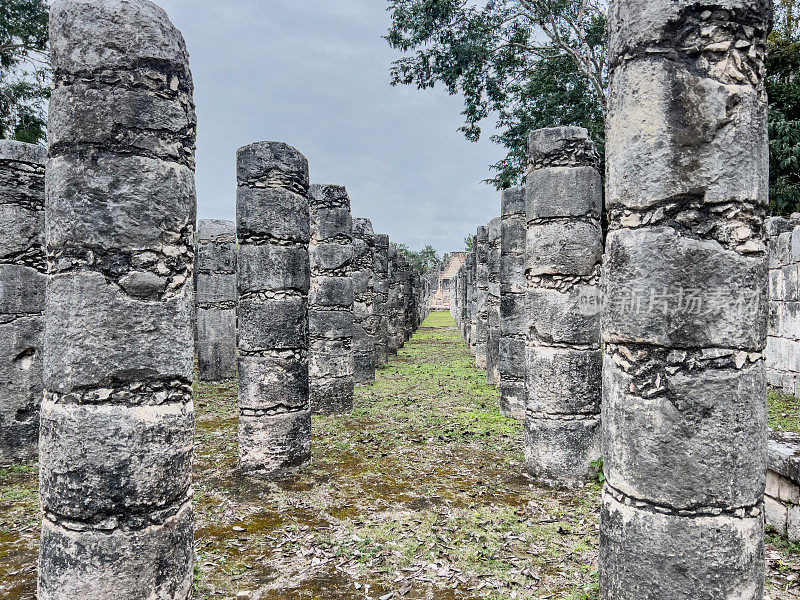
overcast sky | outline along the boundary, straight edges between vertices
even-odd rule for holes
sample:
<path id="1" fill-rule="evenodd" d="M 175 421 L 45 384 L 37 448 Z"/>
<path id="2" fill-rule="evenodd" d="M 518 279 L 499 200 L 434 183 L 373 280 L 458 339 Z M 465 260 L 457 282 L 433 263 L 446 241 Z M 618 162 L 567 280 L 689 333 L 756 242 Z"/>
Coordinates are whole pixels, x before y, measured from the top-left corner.
<path id="1" fill-rule="evenodd" d="M 309 159 L 312 182 L 344 184 L 350 193 L 354 217 L 370 217 L 377 232 L 389 234 L 391 239 L 419 249 L 429 242 L 441 252 L 462 250 L 464 236 L 500 213 L 500 194 L 480 181 L 491 175 L 488 166 L 502 157 L 501 149 L 486 139 L 477 144 L 466 141 L 460 132 L 462 100 L 437 89 L 421 92 L 408 86 L 390 87 L 388 69 L 396 55 L 382 38 L 391 21 L 382 0 L 157 0 L 187 39 L 195 82 L 198 122 L 197 171 L 199 218 L 235 218 L 235 151 L 252 141 L 279 140 L 293 145 Z"/>

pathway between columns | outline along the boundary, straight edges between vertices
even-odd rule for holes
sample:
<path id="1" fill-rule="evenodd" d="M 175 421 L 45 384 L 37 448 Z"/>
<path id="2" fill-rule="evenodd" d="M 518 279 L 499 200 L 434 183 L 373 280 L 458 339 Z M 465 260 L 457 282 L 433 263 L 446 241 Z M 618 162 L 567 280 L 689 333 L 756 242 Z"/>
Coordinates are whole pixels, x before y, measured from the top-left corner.
<path id="1" fill-rule="evenodd" d="M 533 486 L 521 476 L 521 424 L 503 417 L 498 410 L 498 392 L 486 385 L 447 313 L 433 313 L 416 335 L 378 374 L 376 384 L 358 389 L 352 416 L 314 419 L 314 463 L 293 481 L 279 485 L 253 482 L 236 475 L 236 385 L 198 385 L 195 481 L 195 503 L 197 560 L 195 598 L 212 600 L 238 597 L 263 600 L 396 599 L 526 598 L 569 600 L 595 600 L 599 484 L 578 492 L 557 492 Z M 37 469 L 33 467 L 0 470 L 0 600 L 34 600 L 38 535 Z M 768 599 L 797 599 L 798 550 L 772 536 L 768 545 Z"/>

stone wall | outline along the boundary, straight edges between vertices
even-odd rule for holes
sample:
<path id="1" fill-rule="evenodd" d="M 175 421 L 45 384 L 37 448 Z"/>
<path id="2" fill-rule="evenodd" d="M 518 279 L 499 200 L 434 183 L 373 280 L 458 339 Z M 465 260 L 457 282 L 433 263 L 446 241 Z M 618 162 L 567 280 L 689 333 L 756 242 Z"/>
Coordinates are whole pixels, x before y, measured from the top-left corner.
<path id="1" fill-rule="evenodd" d="M 39 418 L 42 391 L 44 311 L 46 275 L 46 261 L 44 245 L 44 202 L 46 147 L 0 139 L 0 251 L 0 333 L 4 342 L 0 351 L 0 454 L 0 466 L 32 461 L 38 456 Z"/>
<path id="2" fill-rule="evenodd" d="M 766 219 L 766 230 L 768 242 L 770 312 L 769 316 L 768 339 L 765 354 L 768 382 L 771 387 L 792 395 L 800 396 L 800 215 L 793 215 L 789 218 L 779 217 Z"/>
<path id="3" fill-rule="evenodd" d="M 768 469 L 766 479 L 766 494 L 764 498 L 764 506 L 767 525 L 778 534 L 787 536 L 791 542 L 800 542 L 800 434 L 785 432 L 771 432 L 768 450 Z"/>
<path id="4" fill-rule="evenodd" d="M 197 350 L 200 380 L 213 382 L 236 378 L 236 309 L 237 303 L 236 226 L 235 222 L 222 220 L 200 220 L 198 227 L 198 238 L 196 268 L 197 310 Z"/>

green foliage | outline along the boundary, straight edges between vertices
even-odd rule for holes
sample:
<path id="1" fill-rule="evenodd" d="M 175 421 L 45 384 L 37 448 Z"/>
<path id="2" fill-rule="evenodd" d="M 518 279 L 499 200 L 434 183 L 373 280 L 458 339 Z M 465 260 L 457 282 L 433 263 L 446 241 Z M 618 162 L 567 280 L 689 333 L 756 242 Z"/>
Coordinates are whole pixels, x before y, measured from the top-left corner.
<path id="1" fill-rule="evenodd" d="M 796 77 L 800 67 L 800 40 L 794 0 L 782 0 L 776 3 L 776 26 L 770 37 L 767 60 L 767 89 L 770 100 L 770 185 L 771 211 L 777 215 L 800 211 L 800 80 Z"/>
<path id="2" fill-rule="evenodd" d="M 605 63 L 605 16 L 601 3 L 582 0 L 486 0 L 482 3 L 467 3 L 460 0 L 388 0 L 393 23 L 386 38 L 390 46 L 406 54 L 394 63 L 390 71 L 392 84 L 416 85 L 420 89 L 428 89 L 441 82 L 450 95 L 463 95 L 465 124 L 460 129 L 469 140 L 477 141 L 482 135 L 481 122 L 492 114 L 496 114 L 499 133 L 491 139 L 508 150 L 508 157 L 491 167 L 497 175 L 489 181 L 501 190 L 520 183 L 526 170 L 527 133 L 534 128 L 562 125 L 577 125 L 586 127 L 602 147 L 606 80 Z"/>
<path id="3" fill-rule="evenodd" d="M 394 245 L 398 252 L 415 268 L 419 271 L 421 275 L 424 275 L 433 268 L 441 264 L 442 260 L 435 249 L 429 245 L 419 251 L 414 251 L 404 244 L 399 243 Z"/>
<path id="4" fill-rule="evenodd" d="M 48 8 L 45 0 L 1 0 L 0 5 L 0 137 L 35 143 L 44 140 L 46 133 L 45 107 L 49 94 L 49 68 L 47 60 L 48 20 Z"/>
<path id="5" fill-rule="evenodd" d="M 464 240 L 465 244 L 465 250 L 466 252 L 470 252 L 473 250 L 474 246 L 474 239 L 472 235 L 467 235 Z"/>
<path id="6" fill-rule="evenodd" d="M 597 479 L 598 483 L 604 483 L 605 479 L 604 470 L 604 459 L 605 458 L 601 457 L 596 460 L 590 463 L 590 465 L 597 473 Z"/>

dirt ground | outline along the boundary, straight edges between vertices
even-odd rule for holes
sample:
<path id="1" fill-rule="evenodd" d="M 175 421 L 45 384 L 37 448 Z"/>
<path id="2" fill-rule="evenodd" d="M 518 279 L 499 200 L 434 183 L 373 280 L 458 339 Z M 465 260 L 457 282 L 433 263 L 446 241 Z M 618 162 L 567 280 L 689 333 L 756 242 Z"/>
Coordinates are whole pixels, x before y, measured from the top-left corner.
<path id="1" fill-rule="evenodd" d="M 522 476 L 521 425 L 499 414 L 497 391 L 484 383 L 447 313 L 433 313 L 411 342 L 378 373 L 376 384 L 358 389 L 353 413 L 345 417 L 314 419 L 314 463 L 295 479 L 277 484 L 247 480 L 236 473 L 236 384 L 196 386 L 197 427 L 195 473 L 196 548 L 195 597 L 202 599 L 248 598 L 252 600 L 325 599 L 460 599 L 464 598 L 589 600 L 597 597 L 597 554 L 599 483 L 574 493 L 554 491 L 534 485 Z M 36 465 L 0 471 L 0 599 L 34 599 L 38 530 Z M 768 546 L 767 597 L 771 600 L 800 598 L 800 548 L 770 536 Z"/>

